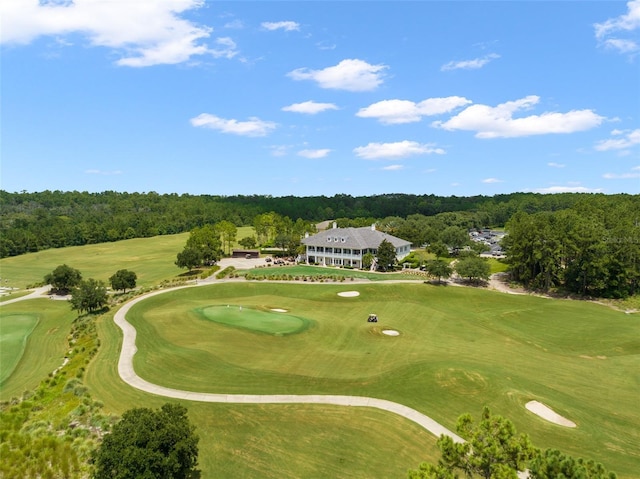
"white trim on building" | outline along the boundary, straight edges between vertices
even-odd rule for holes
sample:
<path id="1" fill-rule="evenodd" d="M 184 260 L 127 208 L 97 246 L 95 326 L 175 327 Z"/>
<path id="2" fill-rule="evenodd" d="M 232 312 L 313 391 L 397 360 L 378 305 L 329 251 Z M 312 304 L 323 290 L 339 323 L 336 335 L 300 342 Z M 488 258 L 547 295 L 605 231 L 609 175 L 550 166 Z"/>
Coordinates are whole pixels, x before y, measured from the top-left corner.
<path id="1" fill-rule="evenodd" d="M 304 238 L 301 243 L 306 246 L 306 257 L 307 263 L 319 264 L 329 266 L 348 266 L 356 268 L 362 268 L 362 260 L 364 255 L 368 253 L 377 254 L 377 248 L 384 239 L 389 242 L 396 248 L 396 257 L 398 262 L 409 254 L 411 243 L 383 232 L 377 231 L 374 223 L 371 227 L 353 228 L 337 228 L 335 221 L 332 228 Z"/>

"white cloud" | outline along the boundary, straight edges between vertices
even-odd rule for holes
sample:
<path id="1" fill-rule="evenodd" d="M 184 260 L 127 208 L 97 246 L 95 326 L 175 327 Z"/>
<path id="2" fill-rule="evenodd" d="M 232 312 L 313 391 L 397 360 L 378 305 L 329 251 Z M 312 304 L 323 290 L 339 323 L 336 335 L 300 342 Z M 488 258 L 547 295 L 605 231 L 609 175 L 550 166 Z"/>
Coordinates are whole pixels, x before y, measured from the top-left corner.
<path id="1" fill-rule="evenodd" d="M 614 130 L 610 133 L 614 136 L 622 136 L 622 138 L 612 138 L 599 141 L 594 148 L 598 151 L 621 150 L 627 149 L 639 144 L 640 144 L 640 129 L 631 130 L 622 131 L 624 130 Z"/>
<path id="2" fill-rule="evenodd" d="M 234 41 L 229 37 L 220 37 L 215 40 L 216 48 L 209 49 L 209 53 L 218 58 L 222 57 L 230 59 L 238 54 L 237 47 Z"/>
<path id="3" fill-rule="evenodd" d="M 332 150 L 330 149 L 316 149 L 314 150 L 308 149 L 302 150 L 297 153 L 300 156 L 311 159 L 317 159 L 326 157 Z"/>
<path id="4" fill-rule="evenodd" d="M 204 113 L 195 117 L 190 120 L 191 124 L 196 127 L 203 127 L 218 130 L 224 133 L 229 133 L 244 136 L 256 137 L 265 136 L 275 129 L 277 125 L 272 122 L 260 120 L 260 118 L 252 117 L 247 121 L 240 121 L 233 119 L 224 119 L 210 114 Z"/>
<path id="5" fill-rule="evenodd" d="M 544 194 L 567 193 L 598 193 L 603 191 L 599 188 L 593 189 L 589 188 L 580 186 L 554 186 L 550 187 L 535 189 L 534 192 Z"/>
<path id="6" fill-rule="evenodd" d="M 489 184 L 500 183 L 504 181 L 496 178 L 487 178 L 482 180 L 482 184 L 483 183 Z"/>
<path id="7" fill-rule="evenodd" d="M 355 116 L 365 118 L 375 118 L 383 124 L 400 124 L 420 121 L 423 116 L 428 116 L 446 113 L 473 102 L 465 98 L 456 96 L 441 98 L 430 98 L 417 103 L 411 101 L 394 99 L 381 101 L 360 109 Z"/>
<path id="8" fill-rule="evenodd" d="M 611 173 L 605 173 L 602 177 L 606 179 L 635 179 L 640 178 L 640 172 L 630 172 L 628 173 L 617 174 Z"/>
<path id="9" fill-rule="evenodd" d="M 417 142 L 404 140 L 406 141 L 387 143 L 370 143 L 365 146 L 358 147 L 353 150 L 357 157 L 369 160 L 382 159 L 388 158 L 389 159 L 401 158 L 418 155 L 431 154 L 445 154 L 444 150 L 440 148 L 436 148 L 433 144 L 421 144 Z"/>
<path id="10" fill-rule="evenodd" d="M 142 67 L 163 64 L 176 64 L 190 60 L 193 56 L 210 55 L 230 58 L 234 51 L 227 39 L 218 39 L 217 47 L 212 49 L 204 42 L 210 37 L 212 29 L 181 18 L 181 14 L 204 6 L 204 0 L 138 0 L 130 2 L 99 0 L 76 0 L 72 2 L 39 2 L 35 0 L 4 0 L 0 5 L 0 41 L 4 43 L 27 44 L 42 36 L 62 36 L 70 34 L 81 34 L 87 37 L 91 45 L 114 49 L 122 56 L 116 62 L 120 66 Z"/>
<path id="11" fill-rule="evenodd" d="M 295 80 L 311 80 L 316 82 L 320 88 L 333 89 L 352 91 L 371 91 L 376 89 L 379 85 L 383 83 L 383 73 L 388 67 L 384 65 L 372 65 L 362 60 L 356 59 L 347 59 L 342 61 L 338 64 L 321 70 L 314 70 L 307 68 L 302 68 L 291 71 L 286 75 Z"/>
<path id="12" fill-rule="evenodd" d="M 550 162 L 546 164 L 548 165 L 547 166 L 555 168 L 563 168 L 567 165 L 554 162 Z"/>
<path id="13" fill-rule="evenodd" d="M 500 55 L 492 53 L 482 57 L 470 60 L 456 61 L 451 61 L 441 67 L 441 71 L 446 71 L 460 69 L 477 69 L 481 68 L 491 61 L 500 58 Z"/>
<path id="14" fill-rule="evenodd" d="M 612 38 L 611 35 L 616 34 L 626 34 L 640 28 L 640 0 L 632 0 L 627 3 L 627 13 L 617 17 L 611 18 L 602 23 L 598 23 L 594 24 L 595 34 L 597 40 L 606 47 L 615 49 L 622 53 L 632 53 L 638 51 L 639 47 L 636 41 L 625 38 Z"/>
<path id="15" fill-rule="evenodd" d="M 315 114 L 329 110 L 337 110 L 338 108 L 335 104 L 331 103 L 322 103 L 311 101 L 307 101 L 300 103 L 296 103 L 282 108 L 282 111 L 309 114 Z"/>
<path id="16" fill-rule="evenodd" d="M 499 104 L 495 107 L 479 104 L 471 105 L 458 114 L 445 122 L 439 121 L 433 122 L 432 126 L 450 130 L 459 130 L 476 131 L 476 138 L 507 138 L 556 133 L 570 133 L 586 130 L 600 125 L 606 119 L 591 110 L 573 110 L 566 113 L 550 112 L 518 118 L 513 118 L 514 114 L 522 110 L 528 110 L 539 102 L 539 97 L 532 95 L 524 98 Z"/>
<path id="17" fill-rule="evenodd" d="M 286 145 L 273 145 L 268 148 L 271 150 L 271 155 L 275 157 L 282 157 L 287 155 L 290 148 L 290 146 Z"/>
<path id="18" fill-rule="evenodd" d="M 331 43 L 327 41 L 321 41 L 317 43 L 316 42 L 316 47 L 320 50 L 333 50 L 338 46 L 334 43 Z"/>
<path id="19" fill-rule="evenodd" d="M 262 22 L 261 25 L 264 28 L 271 31 L 279 30 L 290 31 L 300 31 L 300 26 L 297 22 L 291 21 L 280 21 L 278 22 Z"/>
<path id="20" fill-rule="evenodd" d="M 598 23 L 594 25 L 596 37 L 601 39 L 614 32 L 623 31 L 631 31 L 640 28 L 640 0 L 632 0 L 627 3 L 628 13 L 607 20 L 603 23 Z"/>
<path id="21" fill-rule="evenodd" d="M 396 171 L 404 169 L 404 166 L 399 164 L 395 164 L 393 165 L 389 165 L 382 168 L 382 170 L 389 171 Z"/>
<path id="22" fill-rule="evenodd" d="M 230 29 L 236 29 L 236 30 L 244 28 L 244 24 L 241 20 L 237 19 L 235 19 L 226 23 L 223 28 Z"/>
<path id="23" fill-rule="evenodd" d="M 640 47 L 635 41 L 626 39 L 608 39 L 603 42 L 605 47 L 617 50 L 621 53 L 632 53 L 638 51 Z"/>

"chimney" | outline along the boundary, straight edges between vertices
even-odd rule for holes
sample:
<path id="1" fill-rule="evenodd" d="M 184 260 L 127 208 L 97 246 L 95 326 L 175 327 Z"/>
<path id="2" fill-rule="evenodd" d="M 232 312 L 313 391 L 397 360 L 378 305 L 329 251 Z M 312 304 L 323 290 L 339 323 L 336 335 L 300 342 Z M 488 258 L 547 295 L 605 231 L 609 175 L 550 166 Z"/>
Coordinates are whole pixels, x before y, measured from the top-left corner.
<path id="1" fill-rule="evenodd" d="M 371 230 L 374 231 L 376 231 L 376 225 L 374 222 L 371 226 Z"/>
<path id="2" fill-rule="evenodd" d="M 334 221 L 333 224 L 333 229 L 337 229 L 337 222 Z"/>
<path id="3" fill-rule="evenodd" d="M 309 233 L 307 232 L 305 232 L 305 238 L 308 238 L 309 237 Z"/>

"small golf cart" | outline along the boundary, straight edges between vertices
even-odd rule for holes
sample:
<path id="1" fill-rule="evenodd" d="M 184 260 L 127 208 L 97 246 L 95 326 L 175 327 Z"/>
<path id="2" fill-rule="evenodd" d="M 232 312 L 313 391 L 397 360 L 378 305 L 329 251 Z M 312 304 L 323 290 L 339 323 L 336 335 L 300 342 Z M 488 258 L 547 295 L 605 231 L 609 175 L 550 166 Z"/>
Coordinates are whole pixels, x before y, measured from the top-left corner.
<path id="1" fill-rule="evenodd" d="M 378 322 L 378 319 L 376 314 L 371 313 L 369 316 L 367 321 L 370 322 Z"/>

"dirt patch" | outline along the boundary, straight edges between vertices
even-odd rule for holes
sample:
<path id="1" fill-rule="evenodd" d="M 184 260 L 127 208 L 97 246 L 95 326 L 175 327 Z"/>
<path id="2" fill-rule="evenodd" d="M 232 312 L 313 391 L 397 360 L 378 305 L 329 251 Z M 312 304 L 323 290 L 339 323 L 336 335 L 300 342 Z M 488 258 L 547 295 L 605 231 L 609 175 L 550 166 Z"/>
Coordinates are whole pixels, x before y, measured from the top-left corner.
<path id="1" fill-rule="evenodd" d="M 497 291 L 509 294 L 523 295 L 528 293 L 521 289 L 515 288 L 510 285 L 508 281 L 509 277 L 508 273 L 494 273 L 490 278 L 488 283 L 488 287 Z"/>
<path id="2" fill-rule="evenodd" d="M 566 427 L 573 428 L 577 427 L 575 423 L 561 416 L 547 406 L 537 401 L 530 401 L 525 405 L 526 409 L 544 419 L 555 424 L 560 425 Z"/>

